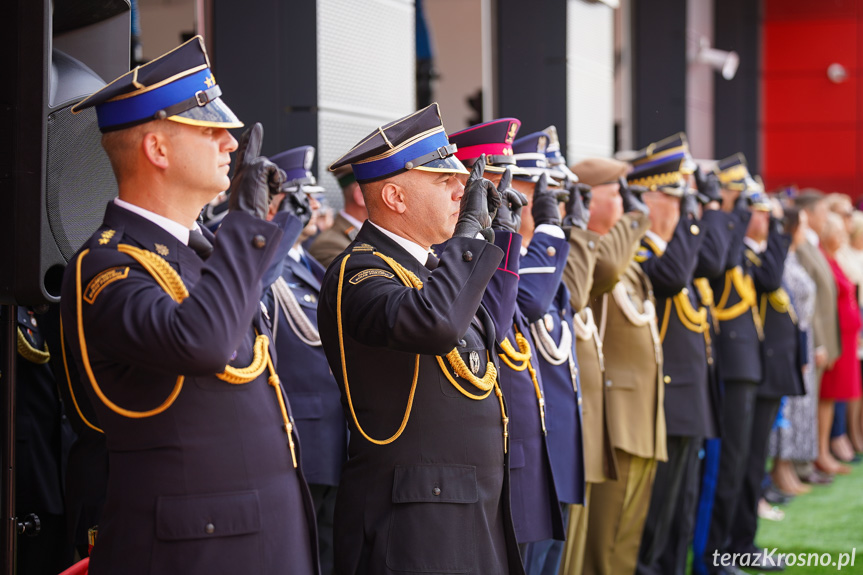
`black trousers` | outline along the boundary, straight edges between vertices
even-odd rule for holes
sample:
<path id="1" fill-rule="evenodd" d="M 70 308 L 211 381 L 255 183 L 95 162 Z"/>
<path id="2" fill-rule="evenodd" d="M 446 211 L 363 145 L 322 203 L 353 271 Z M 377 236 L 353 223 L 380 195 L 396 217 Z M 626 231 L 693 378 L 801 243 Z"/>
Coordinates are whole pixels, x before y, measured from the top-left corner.
<path id="1" fill-rule="evenodd" d="M 765 467 L 768 454 L 769 438 L 782 398 L 763 398 L 756 398 L 752 432 L 751 449 L 740 495 L 732 524 L 730 550 L 740 552 L 753 550 L 758 519 L 757 510 L 759 500 L 763 493 L 762 487 L 765 474 Z"/>
<path id="2" fill-rule="evenodd" d="M 752 381 L 730 380 L 725 382 L 721 414 L 722 420 L 722 433 L 719 465 L 713 511 L 705 553 L 705 562 L 711 572 L 719 571 L 719 566 L 713 566 L 713 551 L 722 553 L 730 550 L 730 536 L 736 510 L 746 473 L 752 442 L 752 433 L 755 411 L 757 383 Z"/>
<path id="3" fill-rule="evenodd" d="M 668 461 L 658 463 L 649 509 L 641 542 L 636 573 L 640 575 L 685 575 L 687 549 L 693 533 L 700 476 L 698 455 L 703 442 L 700 438 L 681 436 L 667 436 Z"/>
<path id="4" fill-rule="evenodd" d="M 335 504 L 338 487 L 318 484 L 310 484 L 309 486 L 316 512 L 318 534 L 321 575 L 331 575 L 334 571 L 333 529 Z"/>

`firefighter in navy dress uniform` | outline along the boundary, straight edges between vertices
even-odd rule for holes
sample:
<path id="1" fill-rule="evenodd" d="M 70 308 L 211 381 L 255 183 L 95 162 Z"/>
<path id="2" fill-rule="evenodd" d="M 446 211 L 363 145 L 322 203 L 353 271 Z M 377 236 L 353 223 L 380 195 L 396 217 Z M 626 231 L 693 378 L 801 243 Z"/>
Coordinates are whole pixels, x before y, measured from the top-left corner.
<path id="1" fill-rule="evenodd" d="M 494 321 L 479 303 L 504 254 L 492 244 L 490 224 L 500 199 L 492 183 L 482 178 L 483 162 L 479 162 L 463 187 L 455 175 L 466 172 L 445 134 L 437 103 L 379 128 L 332 165 L 331 170 L 350 163 L 362 190 L 370 216 L 349 248 L 332 262 L 324 278 L 317 320 L 327 357 L 342 393 L 342 402 L 350 429 L 349 458 L 343 470 L 336 504 L 334 541 L 337 573 L 523 573 L 509 508 L 508 473 L 508 416 L 496 375 Z M 432 255 L 430 246 L 446 243 L 442 250 Z"/>
<path id="2" fill-rule="evenodd" d="M 271 210 L 278 209 L 295 213 L 304 225 L 296 227 L 289 240 L 292 246 L 282 263 L 281 275 L 270 287 L 263 299 L 273 320 L 273 343 L 280 358 L 302 358 L 301 361 L 280 361 L 278 372 L 291 404 L 298 432 L 303 442 L 303 469 L 316 508 L 322 575 L 332 573 L 334 560 L 332 544 L 333 518 L 340 473 L 347 456 L 347 427 L 341 405 L 339 389 L 327 362 L 317 327 L 317 308 L 325 268 L 303 249 L 302 242 L 316 232 L 317 210 L 321 207 L 315 196 L 323 191 L 310 171 L 315 151 L 313 146 L 300 146 L 272 156 L 270 160 L 286 172 L 286 180 L 271 204 Z"/>
<path id="3" fill-rule="evenodd" d="M 263 129 L 258 124 L 243 135 L 233 181 L 227 175 L 236 140 L 225 129 L 242 125 L 221 99 L 200 36 L 123 76 L 77 105 L 75 111 L 95 105 L 104 146 L 119 182 L 119 198 L 108 204 L 102 225 L 71 261 L 64 276 L 61 311 L 66 341 L 106 436 L 110 459 L 107 497 L 90 563 L 90 573 L 196 573 L 318 573 L 314 511 L 301 468 L 301 456 L 289 405 L 279 382 L 269 344 L 270 327 L 261 309 L 262 280 L 283 233 L 278 226 L 265 221 L 270 193 L 277 190 L 283 176 L 275 165 L 259 155 Z M 195 224 L 202 207 L 230 184 L 230 209 L 215 238 Z"/>

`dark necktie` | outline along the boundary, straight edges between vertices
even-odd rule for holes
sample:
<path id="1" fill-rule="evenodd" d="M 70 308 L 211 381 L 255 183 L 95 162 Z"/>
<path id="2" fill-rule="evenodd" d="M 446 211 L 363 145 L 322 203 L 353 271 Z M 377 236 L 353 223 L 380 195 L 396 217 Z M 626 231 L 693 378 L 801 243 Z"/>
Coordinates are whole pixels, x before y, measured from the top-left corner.
<path id="1" fill-rule="evenodd" d="M 440 260 L 433 254 L 429 252 L 427 259 L 425 263 L 425 267 L 433 272 L 437 268 Z"/>
<path id="2" fill-rule="evenodd" d="M 312 268 L 311 264 L 308 258 L 305 253 L 306 252 L 302 252 L 300 255 L 300 263 L 301 263 L 311 272 L 313 271 Z"/>
<path id="3" fill-rule="evenodd" d="M 197 229 L 193 230 L 190 230 L 188 246 L 193 249 L 201 259 L 205 260 L 210 256 L 213 251 L 213 247 L 207 238 L 205 238 L 201 231 Z"/>

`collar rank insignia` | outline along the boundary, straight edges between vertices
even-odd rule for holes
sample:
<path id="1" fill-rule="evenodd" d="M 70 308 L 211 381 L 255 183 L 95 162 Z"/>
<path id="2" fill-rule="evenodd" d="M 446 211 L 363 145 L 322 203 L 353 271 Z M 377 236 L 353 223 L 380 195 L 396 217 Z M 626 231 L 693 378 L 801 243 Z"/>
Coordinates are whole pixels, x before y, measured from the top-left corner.
<path id="1" fill-rule="evenodd" d="M 156 251 L 159 255 L 164 257 L 168 256 L 170 252 L 168 247 L 162 244 L 158 243 L 157 242 L 154 246 Z"/>
<path id="2" fill-rule="evenodd" d="M 479 354 L 475 351 L 471 351 L 469 355 L 470 369 L 473 374 L 477 376 L 480 366 L 480 361 Z"/>
<path id="3" fill-rule="evenodd" d="M 100 245 L 105 245 L 109 243 L 115 234 L 115 230 L 106 230 L 101 233 L 101 237 L 98 241 Z"/>

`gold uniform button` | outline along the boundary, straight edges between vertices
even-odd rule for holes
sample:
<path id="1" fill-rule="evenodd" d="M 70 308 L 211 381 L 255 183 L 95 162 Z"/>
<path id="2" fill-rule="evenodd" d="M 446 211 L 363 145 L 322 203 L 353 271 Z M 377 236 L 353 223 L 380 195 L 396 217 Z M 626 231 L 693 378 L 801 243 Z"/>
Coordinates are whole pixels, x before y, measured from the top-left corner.
<path id="1" fill-rule="evenodd" d="M 472 261 L 473 257 L 473 256 L 472 252 L 468 250 L 464 252 L 462 257 L 464 262 L 468 262 Z"/>
<path id="2" fill-rule="evenodd" d="M 208 523 L 205 527 L 205 532 L 208 534 L 213 534 L 215 530 L 215 527 L 213 523 Z"/>
<path id="3" fill-rule="evenodd" d="M 700 231 L 699 227 L 694 224 L 690 226 L 690 230 L 691 234 L 695 236 L 699 235 Z"/>
<path id="4" fill-rule="evenodd" d="M 664 383 L 668 384 L 669 383 L 671 382 L 671 378 L 669 375 L 665 375 L 663 379 L 664 379 Z"/>
<path id="5" fill-rule="evenodd" d="M 433 495 L 435 496 L 439 496 L 441 493 L 441 489 L 438 487 L 434 487 L 432 491 Z"/>
<path id="6" fill-rule="evenodd" d="M 547 254 L 552 257 L 556 255 L 556 248 L 553 246 L 549 246 L 547 249 Z"/>
<path id="7" fill-rule="evenodd" d="M 263 249 L 266 245 L 266 238 L 262 235 L 255 235 L 252 240 L 252 245 L 257 249 Z"/>

